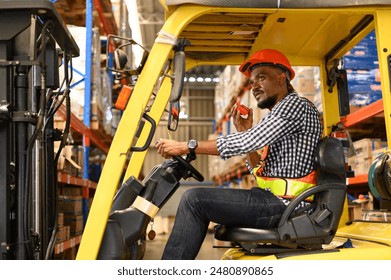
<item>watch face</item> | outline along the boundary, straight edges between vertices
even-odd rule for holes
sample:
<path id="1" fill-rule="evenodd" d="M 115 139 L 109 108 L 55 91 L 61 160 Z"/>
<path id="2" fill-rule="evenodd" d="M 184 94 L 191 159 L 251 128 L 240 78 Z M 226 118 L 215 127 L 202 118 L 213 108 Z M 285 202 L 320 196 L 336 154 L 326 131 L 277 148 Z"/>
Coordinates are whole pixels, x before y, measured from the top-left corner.
<path id="1" fill-rule="evenodd" d="M 189 150 L 190 149 L 195 149 L 197 146 L 197 141 L 195 140 L 190 140 L 188 143 Z"/>

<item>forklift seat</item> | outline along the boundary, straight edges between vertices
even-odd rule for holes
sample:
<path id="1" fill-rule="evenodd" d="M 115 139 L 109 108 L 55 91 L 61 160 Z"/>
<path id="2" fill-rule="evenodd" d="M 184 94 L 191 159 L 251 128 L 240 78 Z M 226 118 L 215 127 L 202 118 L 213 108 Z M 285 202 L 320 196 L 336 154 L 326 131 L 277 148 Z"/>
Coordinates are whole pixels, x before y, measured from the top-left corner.
<path id="1" fill-rule="evenodd" d="M 322 249 L 322 244 L 329 244 L 336 233 L 343 208 L 346 192 L 346 173 L 343 146 L 339 140 L 331 137 L 325 137 L 320 140 L 316 151 L 315 162 L 315 166 L 318 176 L 318 180 L 317 185 L 305 191 L 291 201 L 283 213 L 277 227 L 269 229 L 251 228 L 245 228 L 238 226 L 230 226 L 218 225 L 215 229 L 215 238 L 219 240 L 232 242 L 244 249 L 247 253 L 254 254 L 272 254 L 276 253 L 289 252 L 293 250 L 313 250 Z M 296 209 L 301 202 L 314 194 L 314 201 L 310 206 Z"/>

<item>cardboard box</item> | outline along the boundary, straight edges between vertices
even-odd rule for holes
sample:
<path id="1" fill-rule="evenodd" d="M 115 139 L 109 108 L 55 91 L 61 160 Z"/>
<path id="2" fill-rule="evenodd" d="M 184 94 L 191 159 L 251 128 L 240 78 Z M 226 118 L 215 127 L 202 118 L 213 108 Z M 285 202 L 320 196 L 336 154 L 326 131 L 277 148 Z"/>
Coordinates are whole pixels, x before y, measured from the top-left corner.
<path id="1" fill-rule="evenodd" d="M 70 214 L 64 214 L 64 224 L 70 227 L 70 235 L 72 236 L 76 236 L 82 234 L 84 226 L 83 221 L 83 215 L 79 214 L 78 215 Z"/>
<path id="2" fill-rule="evenodd" d="M 362 218 L 362 209 L 360 205 L 352 205 L 354 206 L 349 206 L 349 216 L 350 220 L 361 220 Z"/>
<path id="3" fill-rule="evenodd" d="M 356 157 L 360 157 L 364 159 L 368 158 L 372 159 L 372 151 L 375 150 L 383 148 L 387 146 L 387 143 L 384 141 L 379 140 L 381 139 L 375 139 L 366 138 L 353 142 L 356 153 Z"/>
<path id="4" fill-rule="evenodd" d="M 387 149 L 387 142 L 376 139 L 364 138 L 353 143 L 355 149 L 356 155 L 348 159 L 348 163 L 355 172 L 356 176 L 357 175 L 367 174 L 370 167 L 374 160 Z"/>
<path id="5" fill-rule="evenodd" d="M 65 196 L 81 196 L 82 194 L 82 187 L 68 185 L 66 186 L 61 188 L 61 194 Z"/>
<path id="6" fill-rule="evenodd" d="M 356 160 L 355 162 L 354 169 L 352 168 L 354 170 L 355 174 L 356 175 L 360 175 L 367 174 L 370 167 L 372 163 L 372 158 L 367 158 L 357 157 L 356 155 L 355 160 Z"/>
<path id="7" fill-rule="evenodd" d="M 83 146 L 79 145 L 72 147 L 72 158 L 74 158 L 74 162 L 78 165 L 76 166 L 74 166 L 76 170 L 76 176 L 82 178 L 83 176 L 84 170 L 83 165 L 84 167 L 84 150 Z"/>
<path id="8" fill-rule="evenodd" d="M 58 227 L 62 227 L 64 224 L 64 213 L 58 213 L 57 219 L 57 223 Z"/>
<path id="9" fill-rule="evenodd" d="M 59 211 L 64 213 L 65 214 L 80 214 L 82 211 L 82 196 L 59 196 L 58 199 L 58 205 Z"/>
<path id="10" fill-rule="evenodd" d="M 68 226 L 60 226 L 62 227 L 58 227 L 58 230 L 56 236 L 56 243 L 64 242 L 65 241 L 70 239 L 70 227 Z"/>
<path id="11" fill-rule="evenodd" d="M 67 145 L 61 150 L 61 154 L 58 161 L 57 169 L 67 174 L 69 174 L 73 176 L 77 176 L 78 172 L 81 172 L 77 170 L 82 170 L 81 166 L 76 163 L 77 159 L 74 153 L 74 147 L 71 145 Z M 59 148 L 59 144 L 56 144 L 54 149 L 56 154 Z"/>

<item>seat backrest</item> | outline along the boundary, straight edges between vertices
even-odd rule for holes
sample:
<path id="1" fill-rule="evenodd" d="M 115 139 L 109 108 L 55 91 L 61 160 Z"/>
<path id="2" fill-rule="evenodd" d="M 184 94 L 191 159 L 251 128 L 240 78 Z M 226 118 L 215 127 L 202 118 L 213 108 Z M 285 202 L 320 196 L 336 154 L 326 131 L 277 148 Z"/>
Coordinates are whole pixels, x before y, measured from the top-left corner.
<path id="1" fill-rule="evenodd" d="M 321 139 L 317 147 L 316 152 L 314 163 L 314 167 L 317 172 L 318 176 L 318 185 L 321 185 L 329 183 L 346 183 L 346 171 L 344 153 L 343 147 L 341 141 L 335 138 L 327 136 Z"/>
<path id="2" fill-rule="evenodd" d="M 304 247 L 324 244 L 328 244 L 332 239 L 336 232 L 343 209 L 346 192 L 346 173 L 343 147 L 341 141 L 335 138 L 329 137 L 323 137 L 318 145 L 315 160 L 315 167 L 318 173 L 318 182 L 316 186 L 305 191 L 293 200 L 288 206 L 281 218 L 278 228 L 279 235 L 284 237 L 285 243 L 292 244 L 299 244 Z M 295 210 L 299 203 L 311 195 L 315 195 L 312 212 L 308 213 L 300 211 L 295 215 Z"/>

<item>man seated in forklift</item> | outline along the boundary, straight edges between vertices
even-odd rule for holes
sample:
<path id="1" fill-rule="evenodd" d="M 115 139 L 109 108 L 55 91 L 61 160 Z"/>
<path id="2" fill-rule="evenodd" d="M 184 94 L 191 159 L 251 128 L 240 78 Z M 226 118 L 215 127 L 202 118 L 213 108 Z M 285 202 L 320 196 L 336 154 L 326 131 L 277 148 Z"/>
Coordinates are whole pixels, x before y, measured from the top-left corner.
<path id="1" fill-rule="evenodd" d="M 206 235 L 210 221 L 220 224 L 260 228 L 271 228 L 276 227 L 283 212 L 292 198 L 316 184 L 316 176 L 313 163 L 316 147 L 322 135 L 323 128 L 317 109 L 311 102 L 297 94 L 290 83 L 295 74 L 286 56 L 277 50 L 265 49 L 256 52 L 240 66 L 239 70 L 249 78 L 252 92 L 259 108 L 270 110 L 269 114 L 253 127 L 253 110 L 249 110 L 247 119 L 243 117 L 235 104 L 231 112 L 237 132 L 224 136 L 220 136 L 215 140 L 201 141 L 191 140 L 187 143 L 164 139 L 160 139 L 157 145 L 158 153 L 166 158 L 190 153 L 214 155 L 219 155 L 223 160 L 233 156 L 247 154 L 246 163 L 251 174 L 255 175 L 258 186 L 251 189 L 207 188 L 193 188 L 184 193 L 180 202 L 172 232 L 161 259 L 195 259 Z M 263 148 L 262 153 L 257 152 Z"/>

